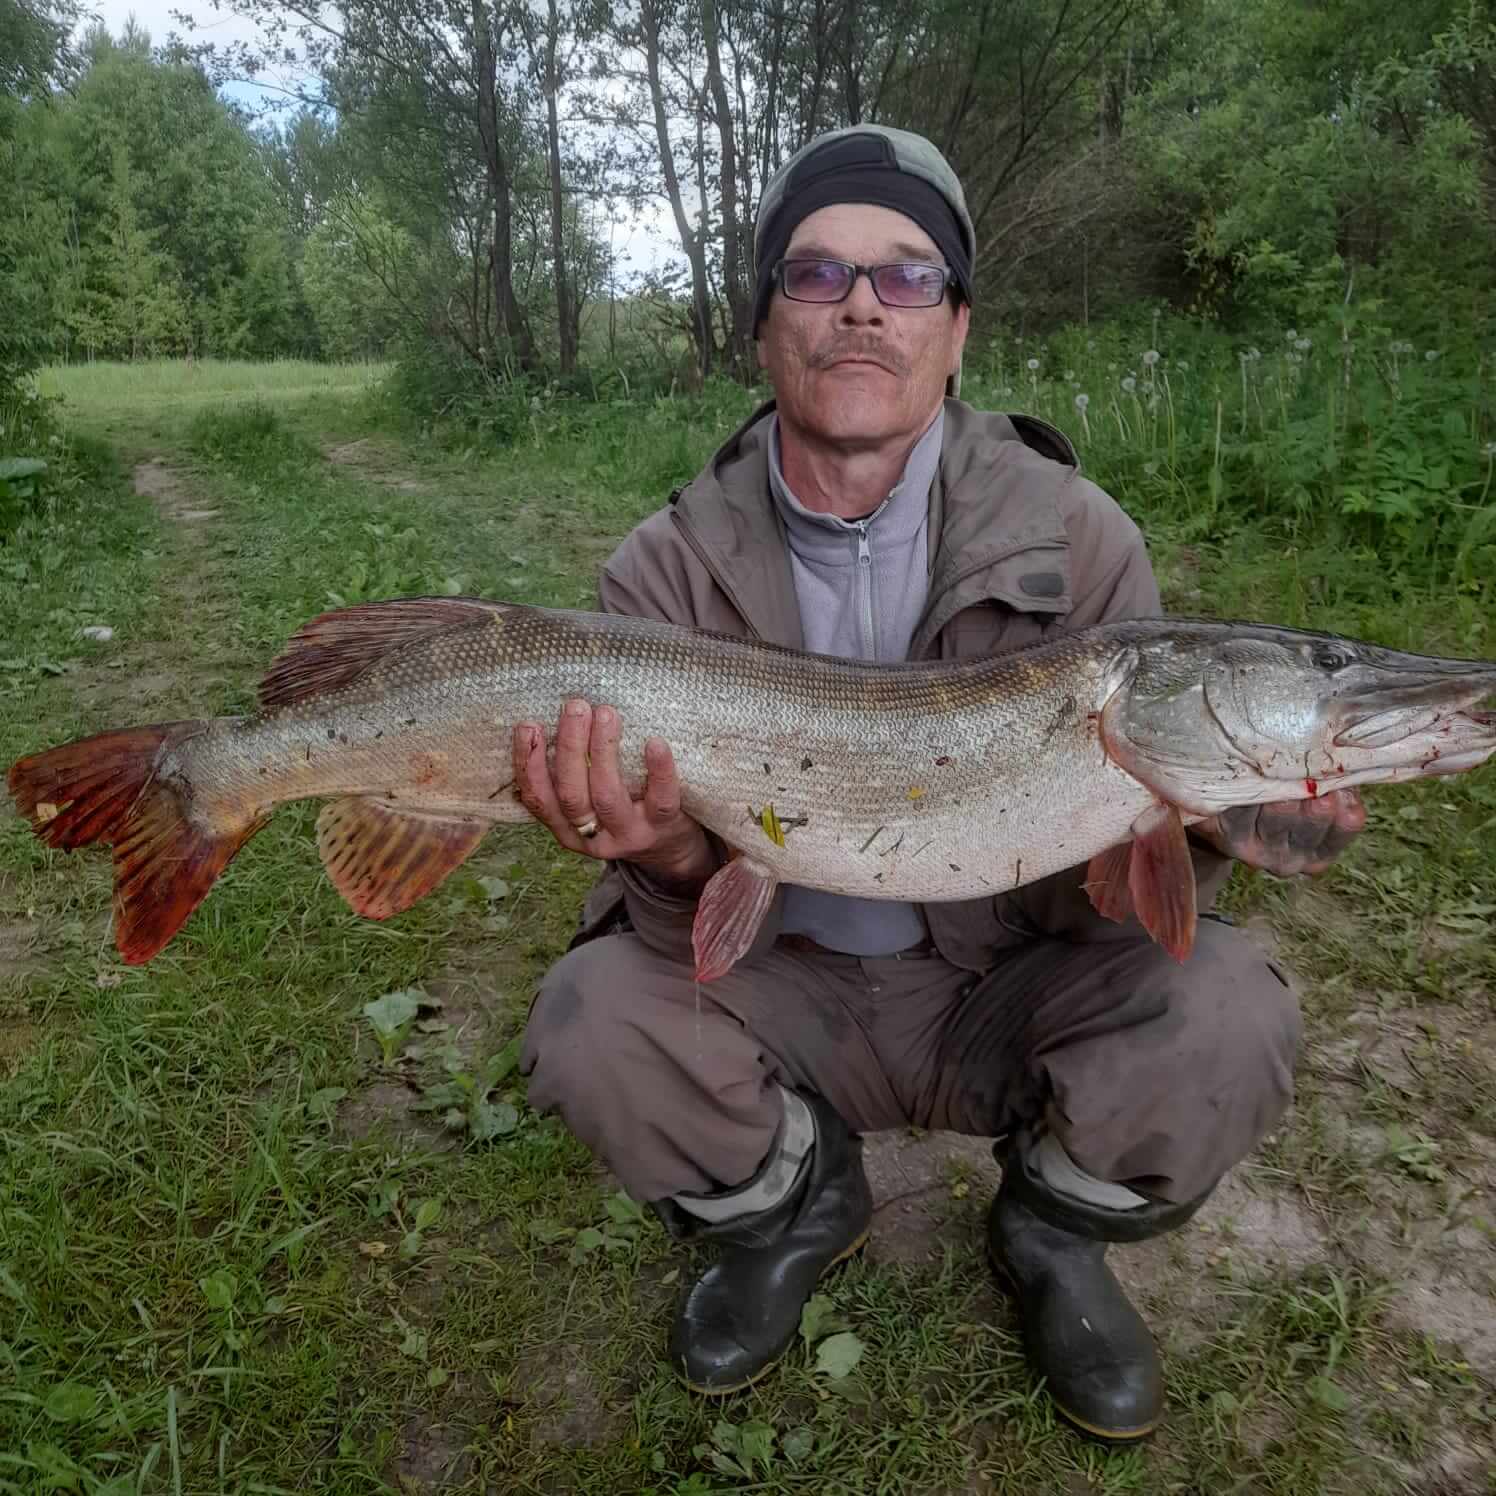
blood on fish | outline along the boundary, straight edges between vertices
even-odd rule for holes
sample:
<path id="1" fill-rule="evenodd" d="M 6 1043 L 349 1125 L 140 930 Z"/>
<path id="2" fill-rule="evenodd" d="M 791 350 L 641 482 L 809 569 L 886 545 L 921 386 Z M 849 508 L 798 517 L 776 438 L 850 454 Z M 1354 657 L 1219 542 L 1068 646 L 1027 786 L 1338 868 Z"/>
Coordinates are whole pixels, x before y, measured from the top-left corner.
<path id="1" fill-rule="evenodd" d="M 1313 778 L 1306 777 L 1304 780 L 1304 786 L 1309 796 L 1314 797 L 1318 796 L 1318 786 L 1317 781 Z"/>

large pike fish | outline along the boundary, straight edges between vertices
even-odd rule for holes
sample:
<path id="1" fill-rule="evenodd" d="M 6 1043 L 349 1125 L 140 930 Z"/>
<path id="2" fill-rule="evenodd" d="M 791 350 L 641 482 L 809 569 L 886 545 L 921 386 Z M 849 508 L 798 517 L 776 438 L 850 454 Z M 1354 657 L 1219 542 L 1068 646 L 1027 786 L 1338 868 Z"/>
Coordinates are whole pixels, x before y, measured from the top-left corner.
<path id="1" fill-rule="evenodd" d="M 1096 908 L 1116 920 L 1132 914 L 1181 961 L 1193 945 L 1196 894 L 1184 827 L 1229 807 L 1321 795 L 1337 788 L 1469 770 L 1496 753 L 1496 712 L 1477 708 L 1496 692 L 1496 663 L 1423 657 L 1325 635 L 1257 625 L 1166 619 L 1105 624 L 999 657 L 964 663 L 877 665 L 813 655 L 650 621 L 460 599 L 405 599 L 330 612 L 305 626 L 269 670 L 255 716 L 178 722 L 108 732 L 17 761 L 8 788 L 39 837 L 55 848 L 113 844 L 116 940 L 125 961 L 143 964 L 162 948 L 279 803 L 329 797 L 318 821 L 318 849 L 331 880 L 357 913 L 385 919 L 430 893 L 475 849 L 490 823 L 528 819 L 511 782 L 511 727 L 521 720 L 552 722 L 572 695 L 620 709 L 622 762 L 641 776 L 644 739 L 660 735 L 675 751 L 685 810 L 741 853 L 713 878 L 701 897 L 693 935 L 699 976 L 720 976 L 749 946 L 779 881 L 876 898 L 941 902 L 999 893 L 1083 862 Z"/>

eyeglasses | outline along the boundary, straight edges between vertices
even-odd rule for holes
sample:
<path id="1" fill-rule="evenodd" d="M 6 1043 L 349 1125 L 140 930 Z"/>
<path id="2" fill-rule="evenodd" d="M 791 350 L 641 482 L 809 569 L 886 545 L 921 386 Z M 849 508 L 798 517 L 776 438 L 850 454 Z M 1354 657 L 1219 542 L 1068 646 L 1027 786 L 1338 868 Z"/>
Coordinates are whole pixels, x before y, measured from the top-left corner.
<path id="1" fill-rule="evenodd" d="M 786 297 L 797 302 L 828 304 L 844 301 L 851 293 L 859 276 L 867 275 L 880 304 L 898 308 L 926 308 L 939 305 L 957 278 L 944 266 L 918 262 L 901 262 L 868 266 L 826 258 L 781 259 L 774 267 L 773 277 Z"/>

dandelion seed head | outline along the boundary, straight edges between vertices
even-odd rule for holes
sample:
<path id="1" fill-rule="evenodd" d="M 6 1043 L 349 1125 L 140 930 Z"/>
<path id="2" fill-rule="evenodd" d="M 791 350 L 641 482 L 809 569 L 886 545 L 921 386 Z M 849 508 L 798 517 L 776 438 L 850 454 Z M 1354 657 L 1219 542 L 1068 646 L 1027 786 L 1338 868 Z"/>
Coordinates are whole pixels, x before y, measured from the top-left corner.
<path id="1" fill-rule="evenodd" d="M 1121 387 L 1124 392 L 1131 393 L 1135 391 L 1136 387 L 1136 378 L 1130 375 L 1125 377 L 1121 380 Z"/>
<path id="2" fill-rule="evenodd" d="M 1248 351 L 1249 358 L 1255 361 L 1262 359 L 1262 352 L 1259 347 L 1253 346 Z"/>
<path id="3" fill-rule="evenodd" d="M 1142 356 L 1142 361 L 1145 366 L 1151 368 L 1158 363 L 1160 356 L 1159 352 L 1154 349 L 1149 349 L 1144 352 Z"/>
<path id="4" fill-rule="evenodd" d="M 1087 410 L 1089 403 L 1089 396 L 1085 393 L 1077 393 L 1074 398 L 1074 403 L 1077 410 L 1083 413 Z"/>
<path id="5" fill-rule="evenodd" d="M 1073 382 L 1075 379 L 1075 374 L 1073 370 L 1065 370 L 1062 378 L 1067 382 Z"/>
<path id="6" fill-rule="evenodd" d="M 1312 339 L 1305 337 L 1296 340 L 1294 344 L 1295 349 L 1301 353 L 1307 353 L 1312 346 Z"/>
<path id="7" fill-rule="evenodd" d="M 1286 335 L 1286 340 L 1291 343 L 1297 342 L 1298 337 L 1298 333 L 1296 328 L 1289 328 Z"/>
<path id="8" fill-rule="evenodd" d="M 1439 350 L 1430 349 L 1425 351 L 1424 357 L 1426 362 L 1431 364 L 1437 360 L 1440 356 Z"/>
<path id="9" fill-rule="evenodd" d="M 1027 367 L 1029 371 L 1034 372 L 1038 370 L 1040 366 L 1040 359 L 1031 356 L 1027 361 Z"/>

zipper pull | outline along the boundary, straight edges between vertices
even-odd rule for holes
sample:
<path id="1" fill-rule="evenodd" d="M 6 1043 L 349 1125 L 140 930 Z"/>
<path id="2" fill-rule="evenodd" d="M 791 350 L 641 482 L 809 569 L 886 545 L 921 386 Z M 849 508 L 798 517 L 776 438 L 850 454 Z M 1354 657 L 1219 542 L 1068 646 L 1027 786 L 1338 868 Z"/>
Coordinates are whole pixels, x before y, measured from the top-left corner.
<path id="1" fill-rule="evenodd" d="M 855 527 L 858 532 L 858 561 L 860 566 L 870 567 L 872 561 L 867 532 L 866 523 L 859 521 Z"/>

